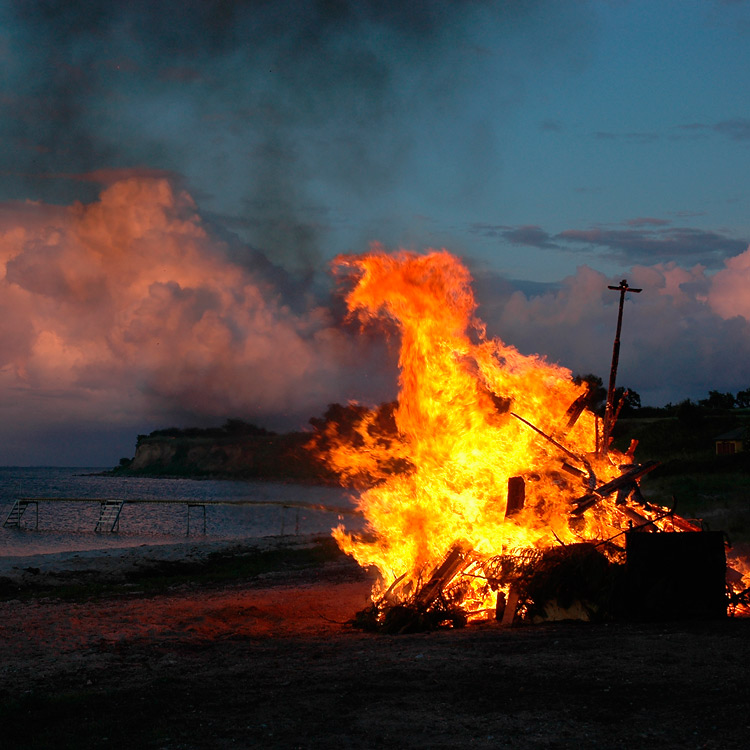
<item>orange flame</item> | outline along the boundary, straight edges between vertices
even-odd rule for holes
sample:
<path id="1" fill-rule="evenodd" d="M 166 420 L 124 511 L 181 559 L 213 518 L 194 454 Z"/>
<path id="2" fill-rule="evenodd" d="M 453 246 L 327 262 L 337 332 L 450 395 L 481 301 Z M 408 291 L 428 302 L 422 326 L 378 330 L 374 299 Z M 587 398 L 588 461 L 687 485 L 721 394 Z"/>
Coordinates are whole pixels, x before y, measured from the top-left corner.
<path id="1" fill-rule="evenodd" d="M 555 544 L 613 537 L 626 527 L 629 519 L 618 510 L 613 497 L 599 498 L 594 511 L 573 518 L 574 501 L 621 474 L 620 465 L 631 459 L 615 451 L 597 451 L 598 425 L 594 414 L 586 410 L 574 421 L 567 410 L 586 390 L 573 383 L 570 371 L 536 356 L 526 356 L 500 341 L 486 338 L 484 325 L 476 317 L 470 275 L 460 261 L 444 250 L 421 255 L 404 251 L 389 255 L 376 244 L 367 255 L 337 257 L 336 269 L 352 285 L 346 299 L 350 313 L 363 321 L 386 320 L 396 326 L 401 338 L 399 399 L 394 416 L 399 438 L 395 441 L 378 440 L 370 418 L 361 420 L 359 445 L 334 440 L 325 458 L 343 476 L 369 475 L 375 483 L 357 498 L 368 524 L 363 533 L 354 536 L 340 526 L 332 531 L 340 547 L 364 566 L 375 566 L 381 575 L 372 595 L 406 599 L 438 568 L 452 550 L 460 548 L 479 560 L 517 549 L 541 549 Z M 494 596 L 476 575 L 477 584 L 469 587 L 461 606 L 474 611 L 490 607 Z M 524 477 L 526 492 L 522 511 L 508 515 L 508 482 L 511 477 Z M 381 469 L 395 456 L 410 470 L 395 474 Z"/>

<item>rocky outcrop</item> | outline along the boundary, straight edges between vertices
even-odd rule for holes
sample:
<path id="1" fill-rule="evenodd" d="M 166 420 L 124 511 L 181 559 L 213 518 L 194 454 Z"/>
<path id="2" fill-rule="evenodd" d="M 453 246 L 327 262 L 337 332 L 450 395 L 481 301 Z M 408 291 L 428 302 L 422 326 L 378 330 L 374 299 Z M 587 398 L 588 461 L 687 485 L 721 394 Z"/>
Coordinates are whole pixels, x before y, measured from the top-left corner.
<path id="1" fill-rule="evenodd" d="M 273 480 L 313 481 L 318 482 L 330 480 L 327 472 L 304 446 L 311 437 L 302 432 L 280 435 L 249 436 L 229 437 L 143 436 L 139 438 L 134 458 L 130 461 L 123 461 L 114 472 L 119 475 L 207 477 L 236 478 L 257 478 Z"/>

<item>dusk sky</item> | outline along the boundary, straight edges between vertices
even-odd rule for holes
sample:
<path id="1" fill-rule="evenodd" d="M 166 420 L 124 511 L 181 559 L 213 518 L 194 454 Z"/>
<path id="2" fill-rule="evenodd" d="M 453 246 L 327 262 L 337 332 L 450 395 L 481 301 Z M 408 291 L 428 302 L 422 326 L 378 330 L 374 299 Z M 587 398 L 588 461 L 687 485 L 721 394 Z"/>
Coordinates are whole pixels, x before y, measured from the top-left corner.
<path id="1" fill-rule="evenodd" d="M 606 287 L 623 279 L 644 290 L 626 301 L 619 380 L 652 406 L 750 386 L 750 0 L 442 1 L 132 0 L 128 3 L 63 0 L 7 0 L 0 4 L 0 133 L 0 465 L 111 466 L 134 451 L 136 435 L 166 426 L 218 425 L 231 416 L 274 429 L 300 428 L 334 401 L 380 402 L 396 395 L 395 354 L 374 331 L 362 336 L 346 322 L 329 265 L 339 253 L 363 253 L 376 241 L 389 250 L 444 248 L 468 265 L 487 334 L 581 373 L 608 375 L 619 296 Z"/>

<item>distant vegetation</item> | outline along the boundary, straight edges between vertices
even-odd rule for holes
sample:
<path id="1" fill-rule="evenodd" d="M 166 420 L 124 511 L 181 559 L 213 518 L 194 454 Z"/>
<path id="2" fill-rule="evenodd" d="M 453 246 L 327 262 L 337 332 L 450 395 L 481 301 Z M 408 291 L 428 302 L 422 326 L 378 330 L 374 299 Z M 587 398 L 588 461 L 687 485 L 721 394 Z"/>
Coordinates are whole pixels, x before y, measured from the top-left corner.
<path id="1" fill-rule="evenodd" d="M 750 409 L 750 388 L 739 391 L 735 394 L 710 389 L 706 398 L 694 401 L 688 398 L 675 404 L 670 402 L 661 407 L 641 406 L 641 396 L 633 389 L 618 386 L 615 391 L 614 405 L 620 407 L 620 416 L 641 418 L 656 417 L 684 417 L 686 413 L 710 415 L 727 412 L 739 414 L 742 409 Z M 606 406 L 607 390 L 599 376 L 590 373 L 583 375 L 574 375 L 574 382 L 579 385 L 585 382 L 588 386 L 587 407 L 592 411 L 602 416 Z"/>
<path id="2" fill-rule="evenodd" d="M 155 430 L 147 435 L 141 434 L 137 435 L 137 444 L 146 439 L 167 437 L 180 438 L 218 438 L 252 436 L 272 436 L 277 433 L 239 419 L 229 419 L 220 427 L 199 428 L 195 427 L 181 428 L 173 427 Z"/>

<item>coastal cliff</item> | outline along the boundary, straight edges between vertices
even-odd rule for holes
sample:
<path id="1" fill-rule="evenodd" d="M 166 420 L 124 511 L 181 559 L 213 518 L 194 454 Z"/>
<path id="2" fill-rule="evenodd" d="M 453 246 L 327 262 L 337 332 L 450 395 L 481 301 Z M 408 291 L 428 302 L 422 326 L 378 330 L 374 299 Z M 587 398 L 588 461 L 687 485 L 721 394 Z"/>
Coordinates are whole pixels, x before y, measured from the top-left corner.
<path id="1" fill-rule="evenodd" d="M 366 487 L 373 479 L 365 473 L 340 476 L 330 468 L 327 458 L 339 441 L 357 447 L 364 446 L 363 431 L 381 446 L 388 446 L 400 440 L 394 417 L 396 402 L 385 403 L 374 409 L 353 402 L 346 405 L 331 403 L 322 416 L 309 419 L 311 431 L 278 434 L 239 419 L 230 419 L 221 427 L 199 428 L 195 427 L 159 429 L 147 435 L 138 435 L 134 458 L 121 458 L 120 465 L 108 473 L 120 476 L 159 476 L 209 478 L 264 479 L 274 481 L 310 482 L 326 484 L 347 484 L 360 487 Z M 409 462 L 396 458 L 379 462 L 377 475 L 410 471 Z"/>
<path id="2" fill-rule="evenodd" d="M 252 478 L 282 481 L 327 482 L 332 480 L 327 471 L 304 447 L 311 437 L 307 433 L 270 434 L 184 434 L 191 431 L 171 430 L 138 436 L 134 458 L 122 460 L 112 473 L 123 476 L 166 476 L 245 479 Z M 171 432 L 179 434 L 163 434 Z"/>

